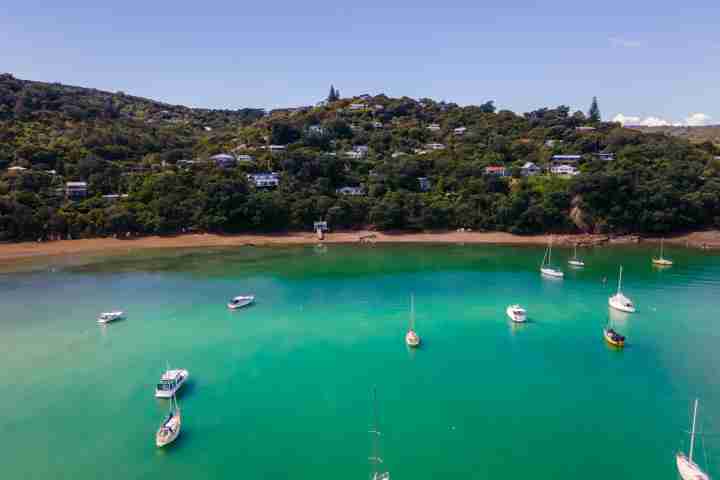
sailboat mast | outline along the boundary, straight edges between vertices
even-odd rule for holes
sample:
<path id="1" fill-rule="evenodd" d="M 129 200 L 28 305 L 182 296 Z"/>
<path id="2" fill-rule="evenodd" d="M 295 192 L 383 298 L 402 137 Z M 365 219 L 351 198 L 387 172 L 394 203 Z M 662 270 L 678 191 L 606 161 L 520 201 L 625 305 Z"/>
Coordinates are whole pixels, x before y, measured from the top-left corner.
<path id="1" fill-rule="evenodd" d="M 622 265 L 621 265 L 619 270 L 618 287 L 618 293 L 622 292 L 621 291 L 622 273 Z"/>
<path id="2" fill-rule="evenodd" d="M 689 457 L 690 462 L 692 462 L 694 446 L 695 435 L 696 425 L 696 419 L 698 404 L 698 400 L 696 397 L 694 404 L 693 418 L 690 444 Z"/>
<path id="3" fill-rule="evenodd" d="M 411 302 L 410 323 L 410 330 L 414 330 L 415 319 L 414 298 L 414 294 L 415 293 L 411 294 Z"/>
<path id="4" fill-rule="evenodd" d="M 660 253 L 660 259 L 664 258 L 663 257 L 663 246 L 664 240 L 665 239 L 661 238 Z"/>
<path id="5" fill-rule="evenodd" d="M 379 439 L 380 433 L 378 429 L 379 422 L 378 422 L 376 386 L 374 386 L 372 390 L 373 416 L 373 425 L 370 432 L 373 436 L 373 447 L 372 456 L 370 459 L 373 465 L 373 474 L 372 479 L 375 480 L 378 475 L 378 464 L 382 462 L 379 456 Z"/>

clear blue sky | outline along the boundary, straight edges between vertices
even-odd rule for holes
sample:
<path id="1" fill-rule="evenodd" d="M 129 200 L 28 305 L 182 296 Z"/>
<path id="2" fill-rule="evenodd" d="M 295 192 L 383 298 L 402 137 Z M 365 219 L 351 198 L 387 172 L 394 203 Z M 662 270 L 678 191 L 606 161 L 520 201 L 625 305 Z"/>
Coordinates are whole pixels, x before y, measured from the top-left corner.
<path id="1" fill-rule="evenodd" d="M 175 2 L 127 0 L 123 2 L 17 0 L 0 5 L 0 70 L 28 79 L 60 82 L 128 93 L 186 105 L 224 108 L 294 106 L 314 103 L 326 95 L 332 82 L 344 96 L 382 92 L 392 96 L 426 97 L 473 105 L 493 98 L 500 107 L 522 112 L 543 106 L 568 105 L 586 110 L 593 95 L 598 96 L 604 119 L 620 114 L 642 118 L 650 116 L 675 122 L 683 121 L 692 113 L 701 113 L 720 124 L 720 0 L 666 2 L 657 0 L 555 1 L 476 0 L 423 2 L 405 0 L 344 2 L 324 0 L 306 1 L 215 1 Z M 113 2 L 117 7 L 99 5 Z"/>

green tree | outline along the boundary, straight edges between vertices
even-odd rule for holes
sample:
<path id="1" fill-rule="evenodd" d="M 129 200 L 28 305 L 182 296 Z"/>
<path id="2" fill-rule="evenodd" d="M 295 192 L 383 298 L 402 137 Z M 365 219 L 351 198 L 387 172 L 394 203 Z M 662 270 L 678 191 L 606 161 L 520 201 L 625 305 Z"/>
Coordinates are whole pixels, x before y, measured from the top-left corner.
<path id="1" fill-rule="evenodd" d="M 590 107 L 588 113 L 588 117 L 591 122 L 601 122 L 601 115 L 597 100 L 597 97 L 594 96 Z"/>

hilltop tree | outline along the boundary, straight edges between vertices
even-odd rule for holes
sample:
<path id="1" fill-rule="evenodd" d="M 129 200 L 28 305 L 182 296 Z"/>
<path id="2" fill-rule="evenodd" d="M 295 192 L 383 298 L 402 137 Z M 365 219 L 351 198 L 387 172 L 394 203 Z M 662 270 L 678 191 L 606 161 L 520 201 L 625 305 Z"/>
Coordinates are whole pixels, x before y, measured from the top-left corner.
<path id="1" fill-rule="evenodd" d="M 591 122 L 597 122 L 601 121 L 601 115 L 597 100 L 597 97 L 593 97 L 591 105 L 588 112 L 588 117 Z"/>
<path id="2" fill-rule="evenodd" d="M 339 91 L 335 89 L 333 85 L 331 85 L 329 94 L 326 100 L 330 103 L 337 101 L 340 99 Z"/>

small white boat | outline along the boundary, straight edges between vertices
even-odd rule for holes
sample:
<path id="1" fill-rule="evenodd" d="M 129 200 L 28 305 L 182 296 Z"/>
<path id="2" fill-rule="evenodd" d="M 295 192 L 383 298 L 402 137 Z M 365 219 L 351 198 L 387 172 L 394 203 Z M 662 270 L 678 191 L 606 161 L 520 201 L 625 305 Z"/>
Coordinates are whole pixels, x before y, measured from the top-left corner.
<path id="1" fill-rule="evenodd" d="M 584 267 L 585 265 L 584 261 L 577 256 L 577 244 L 575 244 L 574 253 L 574 257 L 569 260 L 568 259 L 568 264 L 575 267 Z"/>
<path id="2" fill-rule="evenodd" d="M 508 316 L 513 322 L 518 323 L 523 323 L 527 321 L 527 314 L 526 310 L 519 305 L 515 304 L 516 305 L 511 305 L 507 307 L 506 312 Z"/>
<path id="3" fill-rule="evenodd" d="M 189 372 L 185 369 L 168 369 L 162 374 L 160 381 L 156 387 L 155 396 L 158 398 L 169 398 L 173 397 L 186 381 L 189 377 Z"/>
<path id="4" fill-rule="evenodd" d="M 174 396 L 172 398 L 170 411 L 161 424 L 156 433 L 156 445 L 158 448 L 163 447 L 175 441 L 179 435 L 181 428 L 181 411 Z"/>
<path id="5" fill-rule="evenodd" d="M 255 296 L 250 295 L 248 296 L 238 296 L 233 298 L 227 305 L 228 309 L 234 310 L 242 308 L 247 306 L 253 303 L 255 299 Z"/>
<path id="6" fill-rule="evenodd" d="M 109 312 L 104 312 L 99 315 L 97 319 L 97 324 L 105 324 L 125 318 L 125 313 L 122 311 L 111 311 Z"/>
<path id="7" fill-rule="evenodd" d="M 414 295 L 411 295 L 411 304 L 410 325 L 409 329 L 406 334 L 405 339 L 406 344 L 410 347 L 417 347 L 421 344 L 421 340 L 414 328 L 415 319 L 414 304 Z"/>
<path id="8" fill-rule="evenodd" d="M 694 405 L 691 436 L 690 443 L 690 447 L 688 456 L 681 452 L 676 454 L 676 463 L 678 472 L 683 480 L 710 480 L 710 478 L 693 460 L 693 454 L 695 438 L 696 421 L 698 405 L 698 401 L 696 398 Z"/>
<path id="9" fill-rule="evenodd" d="M 610 307 L 614 308 L 621 311 L 629 313 L 634 313 L 636 310 L 634 305 L 632 301 L 622 293 L 621 287 L 622 277 L 622 266 L 620 266 L 619 273 L 618 288 L 617 293 L 609 298 L 608 302 Z"/>
<path id="10" fill-rule="evenodd" d="M 540 270 L 541 274 L 548 277 L 555 278 L 563 278 L 565 273 L 551 265 L 551 243 L 546 250 Z"/>
<path id="11" fill-rule="evenodd" d="M 673 265 L 673 261 L 669 259 L 664 258 L 663 253 L 663 249 L 664 239 L 661 239 L 660 246 L 660 253 L 659 257 L 652 257 L 652 265 L 664 267 Z"/>

